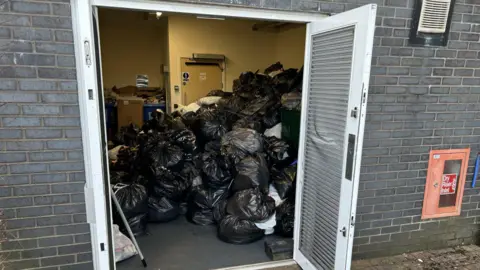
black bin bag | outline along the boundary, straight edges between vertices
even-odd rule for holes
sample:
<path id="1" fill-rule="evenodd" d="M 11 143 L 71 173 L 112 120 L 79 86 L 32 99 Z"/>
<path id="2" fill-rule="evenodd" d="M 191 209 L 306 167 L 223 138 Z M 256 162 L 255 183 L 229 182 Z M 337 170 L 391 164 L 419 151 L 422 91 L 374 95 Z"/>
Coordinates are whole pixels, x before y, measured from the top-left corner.
<path id="1" fill-rule="evenodd" d="M 195 112 L 190 111 L 185 113 L 181 116 L 182 118 L 183 124 L 184 122 L 187 127 L 191 127 L 194 123 L 196 120 L 197 116 Z"/>
<path id="2" fill-rule="evenodd" d="M 270 161 L 272 165 L 279 167 L 284 167 L 290 164 L 293 160 L 290 154 L 292 150 L 287 142 L 276 137 L 273 136 L 269 137 L 264 137 L 264 149 L 267 154 Z"/>
<path id="3" fill-rule="evenodd" d="M 294 164 L 289 166 L 282 169 L 278 169 L 274 168 L 271 171 L 271 177 L 273 184 L 282 200 L 290 196 L 294 196 L 296 179 L 297 168 L 296 164 Z"/>
<path id="4" fill-rule="evenodd" d="M 146 229 L 148 218 L 147 214 L 148 212 L 148 198 L 146 190 L 144 186 L 137 184 L 133 184 L 127 185 L 119 184 L 114 186 L 113 190 L 123 212 L 135 236 L 142 235 L 146 233 Z M 114 216 L 114 223 L 119 225 L 119 226 L 123 232 L 126 232 L 126 228 L 124 226 L 119 213 L 115 209 Z"/>
<path id="5" fill-rule="evenodd" d="M 150 191 L 151 195 L 157 198 L 165 197 L 176 202 L 180 202 L 185 199 L 186 194 L 192 183 L 193 179 L 191 179 L 184 177 L 167 169 L 158 168 L 160 169 L 155 170 L 155 179 L 150 183 L 151 187 Z"/>
<path id="6" fill-rule="evenodd" d="M 148 213 L 144 213 L 132 217 L 127 219 L 127 221 L 134 236 L 141 236 L 147 234 Z M 129 235 L 127 230 L 124 226 L 122 220 L 122 226 L 119 225 L 120 230 L 126 235 Z"/>
<path id="7" fill-rule="evenodd" d="M 207 118 L 200 118 L 199 124 L 200 126 L 200 134 L 202 139 L 205 143 L 213 140 L 217 140 L 223 137 L 229 130 L 229 126 L 226 120 L 225 116 L 217 112 L 211 119 Z"/>
<path id="8" fill-rule="evenodd" d="M 263 141 L 261 135 L 253 129 L 242 128 L 238 128 L 228 133 L 222 138 L 222 153 L 229 157 L 232 161 L 237 162 L 249 155 L 259 152 L 263 151 Z"/>
<path id="9" fill-rule="evenodd" d="M 197 146 L 196 137 L 192 131 L 188 129 L 178 129 L 180 130 L 175 130 L 171 135 L 171 136 L 170 140 L 176 145 L 183 149 L 183 151 L 188 153 L 192 153 L 196 150 Z"/>
<path id="10" fill-rule="evenodd" d="M 275 202 L 272 198 L 267 195 L 263 193 L 257 188 L 253 189 L 249 189 L 236 192 L 228 201 L 227 206 L 227 213 L 235 216 L 241 219 L 255 222 L 259 222 L 263 221 L 267 219 L 274 213 L 275 209 Z"/>
<path id="11" fill-rule="evenodd" d="M 201 175 L 201 171 L 198 169 L 193 161 L 188 161 L 190 162 L 185 162 L 183 167 L 180 172 L 176 173 L 174 173 L 177 178 L 179 178 L 184 181 L 186 186 L 190 187 L 195 183 L 202 183 Z"/>
<path id="12" fill-rule="evenodd" d="M 164 197 L 160 198 L 150 197 L 148 199 L 148 222 L 168 222 L 173 220 L 177 218 L 180 214 L 180 208 L 178 203 L 170 200 Z"/>
<path id="13" fill-rule="evenodd" d="M 187 220 L 195 224 L 202 225 L 207 225 L 214 224 L 215 222 L 213 211 L 216 206 L 226 199 L 227 195 L 228 187 L 227 185 L 226 187 L 215 189 L 203 187 L 198 187 L 192 191 L 188 198 L 187 205 Z"/>
<path id="14" fill-rule="evenodd" d="M 270 176 L 267 162 L 266 161 L 262 154 L 254 154 L 256 155 L 246 157 L 240 161 L 235 165 L 236 171 L 237 173 L 234 179 L 232 189 L 234 192 L 243 190 L 248 189 L 257 188 L 262 192 L 266 194 L 268 193 Z"/>
<path id="15" fill-rule="evenodd" d="M 245 128 L 252 129 L 260 133 L 263 133 L 263 129 L 262 122 L 261 122 L 256 119 L 252 117 L 248 118 L 249 117 L 245 117 L 236 121 L 233 126 L 232 129 Z"/>
<path id="16" fill-rule="evenodd" d="M 266 129 L 269 129 L 281 122 L 281 117 L 280 113 L 279 106 L 274 106 L 276 107 L 269 108 L 266 112 L 262 119 L 263 125 Z"/>
<path id="17" fill-rule="evenodd" d="M 227 93 L 227 95 L 231 93 L 228 93 L 221 90 L 217 89 L 218 90 L 212 90 L 205 96 L 217 96 L 222 97 L 226 95 Z"/>
<path id="18" fill-rule="evenodd" d="M 169 168 L 173 168 L 180 167 L 181 163 L 183 159 L 183 153 L 182 149 L 178 146 L 166 141 L 164 137 L 160 136 L 151 136 L 143 148 L 141 155 L 141 160 L 142 166 L 147 166 L 154 169 Z"/>
<path id="19" fill-rule="evenodd" d="M 277 234 L 286 237 L 293 237 L 294 229 L 294 219 L 295 221 L 294 214 L 295 210 L 294 197 L 290 197 L 276 208 L 276 224 L 274 228 L 275 234 Z"/>
<path id="20" fill-rule="evenodd" d="M 212 152 L 205 152 L 202 156 L 202 163 L 203 181 L 205 185 L 211 188 L 218 188 L 227 185 L 231 182 L 232 178 L 231 170 L 231 166 L 226 158 L 218 153 Z"/>
<path id="21" fill-rule="evenodd" d="M 213 211 L 213 218 L 216 223 L 219 224 L 221 221 L 226 215 L 226 210 L 227 200 L 225 199 L 223 200 L 222 200 L 214 206 Z"/>
<path id="22" fill-rule="evenodd" d="M 218 226 L 217 235 L 219 239 L 225 242 L 235 244 L 246 244 L 254 242 L 259 240 L 263 238 L 264 234 L 264 230 L 260 229 L 256 227 L 255 223 L 247 220 L 243 220 L 235 216 L 231 215 L 228 215 L 223 218 Z"/>
<path id="23" fill-rule="evenodd" d="M 246 103 L 244 99 L 242 97 L 238 96 L 234 96 L 230 97 L 225 97 L 220 100 L 218 104 L 219 108 L 225 111 L 233 113 L 237 113 L 243 109 L 245 107 Z"/>

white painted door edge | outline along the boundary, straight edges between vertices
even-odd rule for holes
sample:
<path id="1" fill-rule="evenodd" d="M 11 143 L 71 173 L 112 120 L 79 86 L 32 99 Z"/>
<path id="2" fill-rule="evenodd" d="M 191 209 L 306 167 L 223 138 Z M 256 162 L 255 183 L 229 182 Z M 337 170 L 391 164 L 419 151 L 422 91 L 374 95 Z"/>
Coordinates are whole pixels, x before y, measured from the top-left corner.
<path id="1" fill-rule="evenodd" d="M 78 101 L 80 110 L 81 128 L 84 158 L 85 174 L 86 183 L 84 188 L 85 194 L 87 222 L 90 226 L 92 251 L 94 268 L 98 270 L 110 269 L 108 238 L 106 200 L 103 177 L 104 171 L 102 164 L 102 159 L 101 136 L 98 98 L 97 75 L 94 53 L 92 11 L 92 7 L 88 1 L 84 0 L 71 0 L 72 26 L 73 29 L 77 79 L 78 87 Z"/>

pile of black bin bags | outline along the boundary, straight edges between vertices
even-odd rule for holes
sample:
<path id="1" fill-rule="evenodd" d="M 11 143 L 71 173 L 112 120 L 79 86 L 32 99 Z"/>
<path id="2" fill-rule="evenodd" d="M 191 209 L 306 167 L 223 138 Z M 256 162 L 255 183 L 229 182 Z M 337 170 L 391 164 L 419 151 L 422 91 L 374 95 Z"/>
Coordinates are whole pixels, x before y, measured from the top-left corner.
<path id="1" fill-rule="evenodd" d="M 165 114 L 161 111 L 152 112 L 151 119 L 140 128 L 133 126 L 122 127 L 115 139 L 115 144 L 120 145 L 116 158 L 111 160 L 110 171 L 112 186 L 135 236 L 147 233 L 147 223 L 169 222 L 184 214 L 191 223 L 202 225 L 217 225 L 219 239 L 229 243 L 238 244 L 248 243 L 261 239 L 266 232 L 255 225 L 271 218 L 275 214 L 276 224 L 274 230 L 278 235 L 293 237 L 296 166 L 296 149 L 292 149 L 286 142 L 276 137 L 265 137 L 264 132 L 280 123 L 281 95 L 300 95 L 302 70 L 291 69 L 285 70 L 279 62 L 266 69 L 265 73 L 278 74 L 273 76 L 250 72 L 242 73 L 234 83 L 233 94 L 215 90 L 207 95 L 223 97 L 215 105 L 202 106 L 195 112 Z M 120 218 L 114 208 L 114 221 L 125 232 Z M 281 201 L 274 200 L 269 194 L 273 187 Z"/>

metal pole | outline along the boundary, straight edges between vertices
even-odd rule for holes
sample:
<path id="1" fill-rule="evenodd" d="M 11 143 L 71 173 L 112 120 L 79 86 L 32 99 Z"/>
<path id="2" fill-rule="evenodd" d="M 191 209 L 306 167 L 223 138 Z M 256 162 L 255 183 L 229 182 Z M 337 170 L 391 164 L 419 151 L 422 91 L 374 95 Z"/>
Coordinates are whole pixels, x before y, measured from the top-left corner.
<path id="1" fill-rule="evenodd" d="M 478 174 L 478 170 L 480 165 L 480 153 L 477 153 L 477 156 L 475 164 L 473 177 L 472 182 L 471 188 L 475 187 Z"/>
<path id="2" fill-rule="evenodd" d="M 117 199 L 113 190 L 111 190 L 111 197 L 114 202 L 115 205 L 119 214 L 120 214 L 121 218 L 134 245 L 139 254 L 140 257 L 143 265 L 145 267 L 147 267 L 147 264 L 141 251 L 139 247 L 135 237 L 122 210 L 120 205 Z"/>

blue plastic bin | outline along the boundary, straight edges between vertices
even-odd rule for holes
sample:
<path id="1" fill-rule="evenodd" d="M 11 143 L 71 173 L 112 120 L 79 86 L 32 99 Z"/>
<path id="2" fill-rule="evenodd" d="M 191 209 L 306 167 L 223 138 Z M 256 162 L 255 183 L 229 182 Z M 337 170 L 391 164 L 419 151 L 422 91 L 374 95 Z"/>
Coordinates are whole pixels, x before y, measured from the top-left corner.
<path id="1" fill-rule="evenodd" d="M 112 123 L 113 125 L 116 121 L 116 112 L 117 108 L 116 108 L 115 104 L 105 104 L 105 118 L 107 130 L 108 128 L 112 128 Z"/>
<path id="2" fill-rule="evenodd" d="M 109 141 L 113 137 L 115 129 L 116 131 L 117 129 L 117 107 L 113 104 L 105 104 L 105 118 L 107 133 L 107 138 Z"/>
<path id="3" fill-rule="evenodd" d="M 143 111 L 143 118 L 144 122 L 145 122 L 151 119 L 151 113 L 156 110 L 159 109 L 161 109 L 164 113 L 166 108 L 165 104 L 144 104 Z"/>

